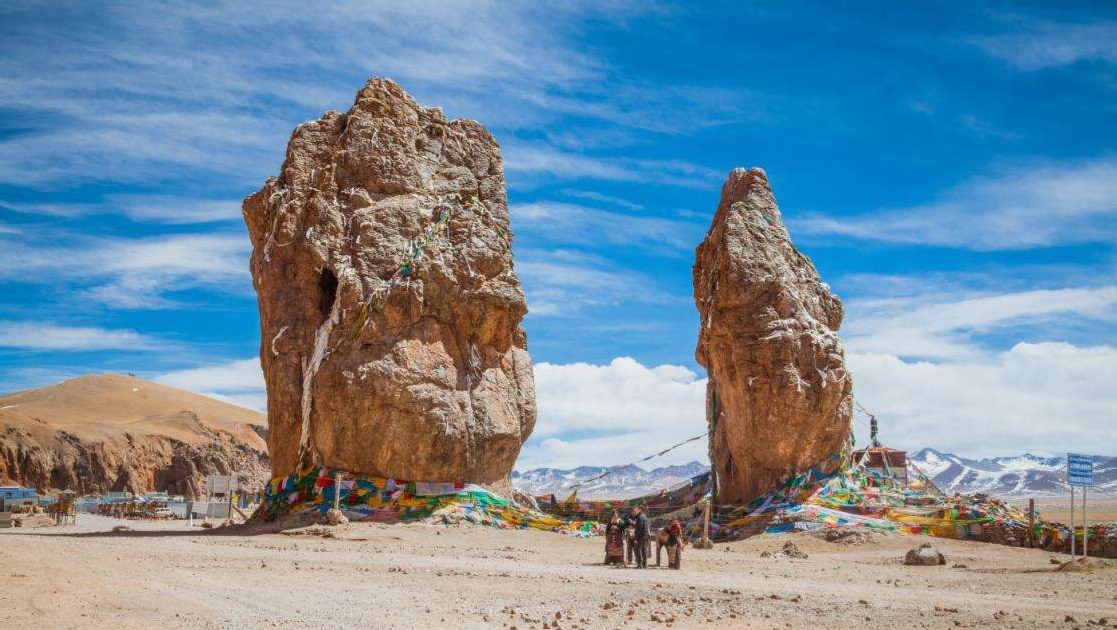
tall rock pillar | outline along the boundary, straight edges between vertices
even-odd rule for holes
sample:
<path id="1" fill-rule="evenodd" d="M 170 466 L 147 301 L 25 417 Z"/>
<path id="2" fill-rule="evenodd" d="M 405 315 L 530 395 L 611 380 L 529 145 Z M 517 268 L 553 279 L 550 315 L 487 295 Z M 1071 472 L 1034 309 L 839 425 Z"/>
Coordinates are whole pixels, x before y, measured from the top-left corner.
<path id="1" fill-rule="evenodd" d="M 821 279 L 810 260 L 793 246 L 764 172 L 759 169 L 734 169 L 724 184 L 721 199 L 707 236 L 697 249 L 693 272 L 695 300 L 701 317 L 696 359 L 708 372 L 707 415 L 710 426 L 710 456 L 717 483 L 718 501 L 739 504 L 757 497 L 791 475 L 800 473 L 840 452 L 849 435 L 852 412 L 852 384 L 844 364 L 844 351 L 836 333 L 844 316 L 841 302 Z"/>
<path id="2" fill-rule="evenodd" d="M 469 120 L 448 121 L 439 108 L 424 108 L 393 81 L 374 78 L 361 89 L 348 113 L 331 112 L 294 129 L 280 174 L 244 201 L 243 212 L 253 246 L 251 269 L 259 304 L 262 341 L 260 354 L 268 393 L 269 446 L 274 477 L 287 475 L 306 463 L 401 479 L 506 485 L 521 446 L 533 429 L 536 415 L 532 366 L 521 321 L 526 312 L 525 298 L 513 267 L 503 168 L 498 143 L 480 123 Z"/>

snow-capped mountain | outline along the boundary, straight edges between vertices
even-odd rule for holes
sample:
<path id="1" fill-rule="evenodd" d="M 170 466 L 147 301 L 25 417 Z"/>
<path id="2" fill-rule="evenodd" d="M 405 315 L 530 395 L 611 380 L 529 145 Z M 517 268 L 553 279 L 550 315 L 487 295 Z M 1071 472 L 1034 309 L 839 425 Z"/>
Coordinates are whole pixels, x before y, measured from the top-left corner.
<path id="1" fill-rule="evenodd" d="M 950 493 L 985 493 L 997 496 L 1038 496 L 1066 493 L 1066 457 L 1047 457 L 1031 454 L 980 459 L 971 459 L 929 448 L 909 453 L 909 460 L 930 477 L 941 490 Z M 514 487 L 534 495 L 555 494 L 560 500 L 570 495 L 573 486 L 610 470 L 612 474 L 578 487 L 578 496 L 584 498 L 632 498 L 675 487 L 708 470 L 708 466 L 697 461 L 686 464 L 646 470 L 634 465 L 609 468 L 586 466 L 570 469 L 542 468 L 512 473 Z M 1117 495 L 1117 457 L 1095 456 L 1095 486 L 1089 491 L 1093 495 Z"/>
<path id="2" fill-rule="evenodd" d="M 584 498 L 604 498 L 619 499 L 643 496 L 665 489 L 671 489 L 708 470 L 708 466 L 692 460 L 689 464 L 662 467 L 649 471 L 634 465 L 620 466 L 611 468 L 584 466 L 568 470 L 549 468 L 542 468 L 512 473 L 512 483 L 518 489 L 534 495 L 555 494 L 560 500 L 572 493 L 572 486 L 611 470 L 611 474 L 577 488 L 578 496 Z"/>
<path id="3" fill-rule="evenodd" d="M 909 454 L 909 459 L 934 481 L 944 492 L 974 493 L 978 492 L 996 495 L 1046 495 L 1066 493 L 1066 457 L 1045 457 L 1032 454 L 981 459 L 970 459 L 928 448 Z M 1095 456 L 1095 485 L 1089 492 L 1100 494 L 1117 494 L 1117 457 Z"/>

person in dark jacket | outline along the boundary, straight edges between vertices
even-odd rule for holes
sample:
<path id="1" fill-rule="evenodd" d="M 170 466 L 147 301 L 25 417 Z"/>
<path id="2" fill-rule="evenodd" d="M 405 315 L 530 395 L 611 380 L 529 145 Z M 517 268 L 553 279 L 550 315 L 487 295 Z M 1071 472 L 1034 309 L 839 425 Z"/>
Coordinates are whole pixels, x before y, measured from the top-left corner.
<path id="1" fill-rule="evenodd" d="M 645 506 L 641 505 L 636 508 L 636 517 L 634 525 L 634 535 L 635 559 L 637 567 L 642 569 L 647 568 L 647 557 L 651 539 L 648 518 L 645 512 Z"/>

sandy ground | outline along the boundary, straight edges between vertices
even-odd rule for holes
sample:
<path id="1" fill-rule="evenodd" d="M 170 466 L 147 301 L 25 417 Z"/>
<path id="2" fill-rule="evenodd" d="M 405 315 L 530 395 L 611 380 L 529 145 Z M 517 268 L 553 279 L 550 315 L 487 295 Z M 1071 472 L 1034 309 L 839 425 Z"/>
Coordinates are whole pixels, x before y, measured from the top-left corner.
<path id="1" fill-rule="evenodd" d="M 77 526 L 0 530 L 0 628 L 257 628 L 440 627 L 541 629 L 610 628 L 813 628 L 1096 627 L 1100 618 L 1117 628 L 1117 567 L 1086 573 L 1054 573 L 1047 552 L 933 539 L 949 559 L 946 567 L 903 567 L 900 560 L 905 551 L 925 539 L 894 536 L 863 545 L 832 544 L 805 534 L 771 535 L 686 553 L 683 571 L 603 567 L 603 540 L 568 538 L 557 534 L 472 527 L 355 524 L 336 529 L 336 538 L 265 533 L 233 535 L 170 523 L 126 523 L 137 531 L 112 533 L 110 528 L 124 522 L 82 514 Z M 778 549 L 790 539 L 809 555 L 809 559 L 760 558 L 761 551 Z"/>
<path id="2" fill-rule="evenodd" d="M 1042 517 L 1046 519 L 1066 523 L 1070 523 L 1070 500 L 1069 493 L 1064 497 L 1045 497 L 1036 499 L 1036 506 Z M 1095 498 L 1088 496 L 1087 501 L 1087 514 L 1091 523 L 1117 521 L 1117 499 L 1111 498 Z M 1080 496 L 1075 500 L 1076 522 L 1080 523 L 1081 515 L 1081 500 Z M 1014 503 L 1026 509 L 1028 500 L 1013 500 Z"/>

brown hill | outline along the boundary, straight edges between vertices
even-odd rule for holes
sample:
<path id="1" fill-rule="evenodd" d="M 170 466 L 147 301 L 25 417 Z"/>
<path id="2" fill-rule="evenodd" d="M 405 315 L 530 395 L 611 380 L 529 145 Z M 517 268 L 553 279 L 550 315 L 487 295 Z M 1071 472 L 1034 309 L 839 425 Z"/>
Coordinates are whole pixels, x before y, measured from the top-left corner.
<path id="1" fill-rule="evenodd" d="M 202 496 L 205 474 L 237 474 L 248 487 L 259 487 L 268 475 L 265 415 L 204 396 L 124 375 L 98 374 L 66 380 L 56 385 L 0 396 L 0 480 L 40 488 L 72 489 L 82 493 L 127 490 L 137 492 L 160 490 L 191 496 Z"/>

